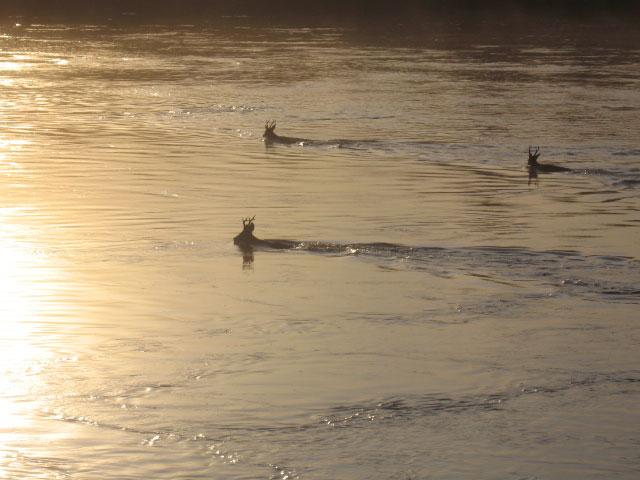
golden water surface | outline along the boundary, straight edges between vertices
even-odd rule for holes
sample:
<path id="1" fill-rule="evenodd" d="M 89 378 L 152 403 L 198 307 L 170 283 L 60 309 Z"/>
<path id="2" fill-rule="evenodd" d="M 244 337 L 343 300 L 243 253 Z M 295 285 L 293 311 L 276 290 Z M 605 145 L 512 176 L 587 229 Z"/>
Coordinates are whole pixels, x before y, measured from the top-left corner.
<path id="1" fill-rule="evenodd" d="M 0 479 L 238 478 L 383 479 L 400 478 L 638 478 L 638 458 L 640 227 L 640 51 L 635 33 L 579 24 L 540 32 L 484 30 L 474 35 L 453 25 L 391 36 L 349 28 L 265 26 L 234 18 L 221 26 L 2 24 L 0 36 Z M 284 251 L 257 250 L 249 264 L 232 243 L 244 217 L 256 215 L 256 236 L 305 241 L 301 248 Z M 570 173 L 542 174 L 530 185 L 525 167 L 528 145 L 541 145 L 541 161 L 571 167 Z M 321 141 L 307 145 L 265 145 L 260 137 L 266 119 L 278 119 L 278 133 Z"/>

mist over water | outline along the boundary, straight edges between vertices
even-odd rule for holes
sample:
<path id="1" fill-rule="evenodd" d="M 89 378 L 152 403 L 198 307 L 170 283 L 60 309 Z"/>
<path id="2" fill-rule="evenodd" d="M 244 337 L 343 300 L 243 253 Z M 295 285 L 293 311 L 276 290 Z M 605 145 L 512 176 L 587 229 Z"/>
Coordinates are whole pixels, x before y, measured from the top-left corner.
<path id="1" fill-rule="evenodd" d="M 0 478 L 49 479 L 197 478 L 338 479 L 534 479 L 637 478 L 639 471 L 640 330 L 640 234 L 640 52 L 637 33 L 628 25 L 578 21 L 543 25 L 456 22 L 435 18 L 418 29 L 395 23 L 363 29 L 355 24 L 262 23 L 237 16 L 213 24 L 37 23 L 14 21 L 0 25 L 0 455 Z M 250 259 L 232 244 L 246 217 L 255 215 L 256 237 L 292 240 L 292 249 L 256 248 Z M 570 172 L 543 174 L 530 183 L 526 166 L 528 146 L 540 146 L 540 162 L 570 167 Z M 309 140 L 289 145 L 263 143 L 264 122 L 277 119 L 277 134 Z"/>

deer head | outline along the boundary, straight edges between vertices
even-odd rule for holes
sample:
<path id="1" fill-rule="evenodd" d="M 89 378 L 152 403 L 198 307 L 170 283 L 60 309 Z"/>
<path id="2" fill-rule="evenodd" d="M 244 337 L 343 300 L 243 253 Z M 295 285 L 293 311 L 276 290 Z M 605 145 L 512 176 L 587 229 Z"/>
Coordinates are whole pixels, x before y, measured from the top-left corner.
<path id="1" fill-rule="evenodd" d="M 530 145 L 528 152 L 528 164 L 533 165 L 535 165 L 540 155 L 540 151 L 539 153 L 540 147 L 536 146 L 534 151 L 532 153 L 532 148 Z"/>
<path id="2" fill-rule="evenodd" d="M 250 247 L 255 238 L 253 234 L 255 227 L 254 221 L 255 215 L 251 218 L 247 217 L 242 219 L 243 226 L 243 230 L 239 234 L 234 237 L 234 243 L 242 248 L 243 247 Z"/>
<path id="3" fill-rule="evenodd" d="M 276 125 L 276 121 L 274 120 L 272 121 L 267 121 L 265 124 L 265 130 L 263 134 L 263 138 L 267 139 L 272 138 L 276 136 L 275 131 Z"/>
<path id="4" fill-rule="evenodd" d="M 247 217 L 242 220 L 243 226 L 243 233 L 246 231 L 252 233 L 255 228 L 255 224 L 253 223 L 255 218 L 255 214 L 252 218 Z"/>
<path id="5" fill-rule="evenodd" d="M 529 146 L 528 155 L 528 164 L 529 166 L 533 166 L 537 165 L 537 161 L 540 155 L 539 149 L 541 148 L 535 146 L 535 150 L 532 154 L 532 148 L 533 147 Z"/>

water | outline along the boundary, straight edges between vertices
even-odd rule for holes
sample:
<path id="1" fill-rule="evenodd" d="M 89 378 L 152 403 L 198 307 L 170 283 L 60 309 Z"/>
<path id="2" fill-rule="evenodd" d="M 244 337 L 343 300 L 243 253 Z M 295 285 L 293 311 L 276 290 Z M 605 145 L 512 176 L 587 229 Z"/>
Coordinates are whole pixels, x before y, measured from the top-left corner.
<path id="1" fill-rule="evenodd" d="M 0 478 L 43 479 L 203 478 L 338 479 L 534 479 L 636 478 L 640 472 L 639 396 L 640 210 L 640 53 L 637 32 L 624 25 L 582 23 L 471 28 L 436 22 L 419 31 L 258 24 L 238 17 L 213 25 L 142 25 L 4 24 L 0 30 L 0 316 Z M 255 215 L 258 237 L 303 241 L 292 251 L 257 250 L 249 262 L 232 243 L 244 217 Z M 525 164 L 528 145 L 541 145 L 541 160 L 570 167 L 572 172 L 543 175 L 529 186 Z M 266 120 L 278 120 L 277 133 L 322 141 L 304 146 L 264 145 L 260 137 Z"/>

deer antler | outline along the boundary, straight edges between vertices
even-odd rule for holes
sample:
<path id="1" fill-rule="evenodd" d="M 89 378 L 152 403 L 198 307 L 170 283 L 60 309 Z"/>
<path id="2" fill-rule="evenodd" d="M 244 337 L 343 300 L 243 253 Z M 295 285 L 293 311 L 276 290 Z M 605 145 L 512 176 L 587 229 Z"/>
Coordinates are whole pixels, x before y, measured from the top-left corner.
<path id="1" fill-rule="evenodd" d="M 245 227 L 249 224 L 250 224 L 254 221 L 255 217 L 255 214 L 254 216 L 250 218 L 248 217 L 242 219 L 243 227 Z"/>
<path id="2" fill-rule="evenodd" d="M 531 149 L 533 148 L 530 146 L 529 145 L 528 153 L 530 158 L 536 158 L 540 155 L 539 150 L 540 152 L 540 147 L 538 146 L 534 147 L 535 149 L 536 150 L 532 153 Z"/>

